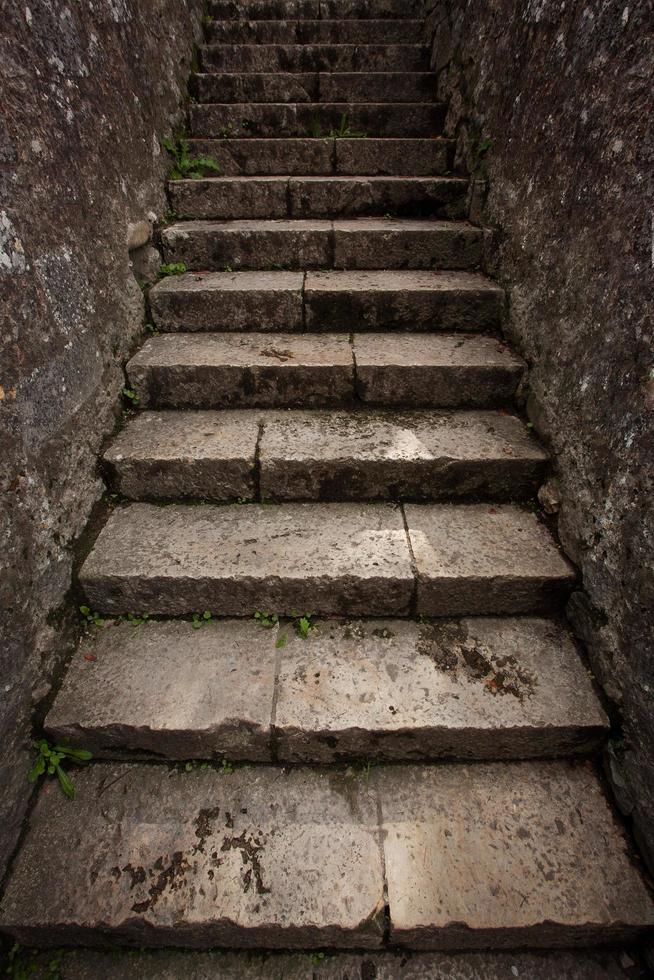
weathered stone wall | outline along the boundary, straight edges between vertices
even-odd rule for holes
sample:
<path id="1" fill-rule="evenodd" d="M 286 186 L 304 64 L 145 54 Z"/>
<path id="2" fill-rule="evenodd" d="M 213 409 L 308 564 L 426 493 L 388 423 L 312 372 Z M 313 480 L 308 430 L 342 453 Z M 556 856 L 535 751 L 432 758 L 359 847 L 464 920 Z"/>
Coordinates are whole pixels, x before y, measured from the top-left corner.
<path id="1" fill-rule="evenodd" d="M 558 528 L 564 547 L 580 568 L 584 582 L 569 609 L 573 624 L 588 645 L 596 675 L 622 715 L 625 744 L 614 748 L 611 769 L 619 803 L 633 817 L 640 842 L 654 864 L 654 277 L 653 273 L 654 139 L 652 96 L 654 89 L 654 15 L 651 3 L 626 0 L 568 3 L 549 0 L 430 0 L 434 63 L 443 99 L 451 100 L 447 128 L 458 140 L 459 159 L 488 182 L 488 197 L 480 206 L 481 222 L 489 228 L 488 267 L 509 290 L 508 335 L 531 364 L 529 414 L 554 455 L 560 501 Z M 548 491 L 548 507 L 556 510 L 556 486 Z"/>
<path id="2" fill-rule="evenodd" d="M 194 41 L 200 38 L 202 0 L 8 0 L 3 5 L 0 46 L 0 83 L 4 111 L 0 128 L 0 289 L 2 296 L 0 328 L 0 516 L 0 743 L 2 747 L 0 794 L 0 873 L 13 846 L 26 808 L 29 725 L 35 706 L 46 694 L 65 641 L 73 546 L 102 491 L 95 460 L 104 436 L 113 429 L 123 380 L 122 364 L 143 328 L 143 297 L 132 272 L 128 247 L 147 239 L 148 225 L 165 213 L 164 180 L 167 164 L 158 142 L 182 122 Z"/>

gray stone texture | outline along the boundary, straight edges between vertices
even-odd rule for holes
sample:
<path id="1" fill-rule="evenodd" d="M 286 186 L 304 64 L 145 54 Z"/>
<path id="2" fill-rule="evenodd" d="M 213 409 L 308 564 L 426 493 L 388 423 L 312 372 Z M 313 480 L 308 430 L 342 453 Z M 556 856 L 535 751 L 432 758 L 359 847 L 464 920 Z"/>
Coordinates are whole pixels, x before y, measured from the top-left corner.
<path id="1" fill-rule="evenodd" d="M 217 272 L 200 275 L 190 274 L 167 277 L 151 290 L 149 296 L 154 322 L 160 329 L 189 331 L 200 330 L 287 330 L 301 329 L 303 322 L 303 274 L 296 272 L 260 272 Z"/>
<path id="2" fill-rule="evenodd" d="M 306 322 L 309 329 L 382 329 L 391 327 L 413 329 L 484 330 L 498 327 L 503 309 L 504 293 L 497 285 L 485 277 L 470 272 L 384 271 L 334 272 L 308 272 L 305 283 Z"/>
<path id="3" fill-rule="evenodd" d="M 248 505 L 231 507 L 133 504 L 113 512 L 80 571 L 80 582 L 92 607 L 107 613 L 127 613 L 135 610 L 161 614 L 184 614 L 206 609 L 220 615 L 252 616 L 258 610 L 271 610 L 290 616 L 295 610 L 331 615 L 407 614 L 413 586 L 413 577 L 401 511 L 388 504 L 324 504 Z"/>
<path id="4" fill-rule="evenodd" d="M 0 674 L 2 678 L 0 797 L 0 869 L 15 843 L 30 787 L 25 778 L 30 722 L 34 706 L 47 694 L 51 675 L 66 640 L 71 607 L 62 605 L 70 586 L 74 544 L 103 488 L 96 473 L 96 456 L 105 435 L 113 429 L 115 408 L 123 382 L 122 363 L 141 332 L 145 303 L 132 273 L 128 247 L 144 242 L 142 230 L 167 210 L 163 181 L 170 165 L 158 142 L 182 122 L 181 106 L 190 69 L 193 41 L 199 39 L 202 4 L 197 0 L 183 0 L 171 6 L 166 0 L 100 0 L 93 4 L 28 3 L 9 0 L 3 4 L 0 73 L 5 124 L 0 137 L 2 217 L 0 221 L 0 272 L 3 303 L 0 349 L 0 466 L 2 558 L 0 632 Z"/>
<path id="5" fill-rule="evenodd" d="M 328 136 L 334 130 L 338 130 L 345 115 L 349 127 L 367 137 L 429 137 L 441 133 L 445 113 L 443 106 L 426 102 L 393 104 L 388 102 L 352 104 L 348 102 L 308 104 L 303 101 L 296 103 L 289 103 L 191 104 L 189 112 L 191 132 L 195 138 L 210 138 L 228 133 L 232 137 L 304 137 Z M 255 47 L 246 50 L 267 50 Z"/>
<path id="6" fill-rule="evenodd" d="M 337 211 L 340 218 L 373 215 L 463 217 L 469 182 L 462 178 L 446 177 L 352 177 L 324 176 L 304 177 L 228 176 L 198 180 L 182 180 L 169 182 L 169 192 L 177 218 L 193 219 L 292 218 L 299 219 L 332 217 Z"/>
<path id="7" fill-rule="evenodd" d="M 574 569 L 561 553 L 546 527 L 540 523 L 534 512 L 520 507 L 485 503 L 461 505 L 407 505 L 405 509 L 408 531 L 417 574 L 417 610 L 419 614 L 435 616 L 458 614 L 503 613 L 524 613 L 555 608 L 566 597 L 576 581 Z"/>
<path id="8" fill-rule="evenodd" d="M 392 942 L 417 948 L 550 947 L 623 941 L 654 922 L 654 906 L 648 886 L 634 863 L 621 826 L 616 820 L 591 764 L 560 762 L 460 765 L 381 770 L 373 777 L 380 793 Z"/>
<path id="9" fill-rule="evenodd" d="M 280 220 L 183 221 L 169 226 L 161 233 L 166 262 L 184 264 L 189 269 L 203 270 L 280 268 L 301 270 L 333 268 L 350 269 L 464 269 L 479 265 L 481 237 L 478 229 L 466 222 L 440 221 L 424 219 L 358 217 L 353 220 L 296 219 Z"/>
<path id="10" fill-rule="evenodd" d="M 636 980 L 640 975 L 637 964 L 637 953 L 629 950 L 618 951 L 528 953 L 524 952 L 442 953 L 402 953 L 330 954 L 317 965 L 307 953 L 265 955 L 243 952 L 162 951 L 129 953 L 122 952 L 82 951 L 67 954 L 62 963 L 62 980 L 97 980 L 106 976 L 116 980 L 255 980 L 517 980 L 605 980 Z"/>
<path id="11" fill-rule="evenodd" d="M 246 21 L 242 19 L 214 20 L 207 27 L 205 34 L 208 44 L 274 44 L 279 45 L 338 44 L 343 42 L 344 32 L 341 19 L 303 19 L 277 19 L 264 22 L 254 20 Z M 420 44 L 424 39 L 424 24 L 421 20 L 404 17 L 400 19 L 354 19 L 347 26 L 347 44 Z"/>
<path id="12" fill-rule="evenodd" d="M 260 45 L 218 44 L 202 46 L 200 50 L 201 66 L 203 71 L 274 72 L 354 72 L 401 71 L 418 72 L 430 69 L 428 49 L 420 45 L 388 44 L 343 44 L 295 45 Z"/>
<path id="13" fill-rule="evenodd" d="M 145 405 L 157 407 L 215 408 L 240 407 L 342 406 L 354 400 L 354 371 L 351 345 L 347 334 L 288 334 L 229 333 L 225 334 L 181 334 L 160 336 L 148 340 L 127 365 L 130 383 Z"/>
<path id="14" fill-rule="evenodd" d="M 321 622 L 305 641 L 292 633 L 281 657 L 275 718 L 276 746 L 279 761 L 332 763 L 353 757 L 401 761 L 446 758 L 503 758 L 562 754 L 593 749 L 609 724 L 569 635 L 554 622 L 536 619 L 472 619 L 429 623 L 387 620 L 341 623 Z"/>
<path id="15" fill-rule="evenodd" d="M 162 766 L 96 765 L 76 775 L 77 798 L 73 807 L 59 791 L 42 793 L 31 816 L 30 837 L 14 866 L 13 883 L 0 908 L 0 922 L 27 943 L 59 944 L 65 941 L 153 946 L 301 948 L 311 947 L 360 948 L 381 946 L 383 934 L 383 877 L 375 795 L 364 785 L 337 773 L 316 774 L 300 770 L 284 773 L 272 767 L 240 768 L 228 775 L 215 770 L 171 771 Z M 56 900 L 49 887 L 57 881 Z"/>
<path id="16" fill-rule="evenodd" d="M 353 347 L 356 364 L 357 392 L 362 401 L 372 404 L 403 407 L 419 407 L 482 406 L 510 404 L 526 368 L 521 359 L 496 339 L 474 334 L 451 334 L 398 332 L 393 334 L 383 333 L 361 333 L 354 336 Z"/>
<path id="17" fill-rule="evenodd" d="M 529 435 L 521 419 L 495 412 L 404 413 L 378 412 L 289 412 L 276 416 L 261 416 L 263 430 L 259 448 L 261 496 L 277 500 L 310 499 L 440 499 L 482 496 L 493 499 L 512 499 L 533 494 L 543 472 L 547 456 Z"/>
<path id="18" fill-rule="evenodd" d="M 386 880 L 392 940 L 422 947 L 504 945 L 553 947 L 579 942 L 599 944 L 630 939 L 654 924 L 654 904 L 591 767 L 566 761 L 378 768 L 369 774 L 314 769 L 238 768 L 230 775 L 215 770 L 171 771 L 163 766 L 96 764 L 76 775 L 77 797 L 74 807 L 58 790 L 41 792 L 0 908 L 1 925 L 24 944 L 86 942 L 177 947 L 372 948 L 383 943 Z M 56 895 L 49 893 L 52 880 L 58 883 Z"/>
<path id="19" fill-rule="evenodd" d="M 575 627 L 588 644 L 595 673 L 617 704 L 624 724 L 624 749 L 612 759 L 611 772 L 622 808 L 634 818 L 637 835 L 654 868 L 654 714 L 650 687 L 654 669 L 653 486 L 654 398 L 652 376 L 651 208 L 644 203 L 654 199 L 653 134 L 650 108 L 654 77 L 654 51 L 650 5 L 609 1 L 586 13 L 586 8 L 547 1 L 529 7 L 506 0 L 494 4 L 449 2 L 435 6 L 433 64 L 440 73 L 440 97 L 451 100 L 447 132 L 460 135 L 458 159 L 472 159 L 479 139 L 492 141 L 479 177 L 488 179 L 489 195 L 477 218 L 500 231 L 500 244 L 492 263 L 510 295 L 508 335 L 531 363 L 529 411 L 556 458 L 561 500 L 557 527 L 566 551 L 581 568 L 584 592 L 576 594 L 570 609 Z"/>

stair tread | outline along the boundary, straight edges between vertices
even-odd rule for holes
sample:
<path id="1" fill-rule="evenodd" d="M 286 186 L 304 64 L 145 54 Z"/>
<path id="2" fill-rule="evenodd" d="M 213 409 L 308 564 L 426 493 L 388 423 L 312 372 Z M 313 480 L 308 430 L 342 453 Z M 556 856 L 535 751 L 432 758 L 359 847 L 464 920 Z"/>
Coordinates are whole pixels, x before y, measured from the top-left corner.
<path id="1" fill-rule="evenodd" d="M 377 71 L 373 72 L 269 71 L 216 71 L 198 72 L 191 77 L 190 86 L 195 99 L 200 103 L 246 103 L 259 104 L 289 102 L 300 103 L 338 103 L 345 102 L 376 103 L 419 102 L 428 104 L 435 102 L 436 85 L 434 74 L 426 71 L 392 72 Z"/>
<path id="2" fill-rule="evenodd" d="M 62 945 L 100 935 L 107 941 L 152 945 L 368 948 L 383 944 L 386 881 L 391 941 L 423 947 L 551 946 L 624 940 L 654 923 L 654 906 L 642 876 L 630 859 L 624 834 L 612 814 L 596 774 L 584 763 L 533 761 L 376 768 L 367 777 L 314 769 L 243 766 L 227 776 L 212 769 L 172 774 L 166 767 L 100 763 L 75 774 L 77 797 L 74 808 L 59 792 L 40 792 L 3 900 L 0 923 L 27 946 L 43 940 Z"/>
<path id="3" fill-rule="evenodd" d="M 299 607 L 323 615 L 407 615 L 416 585 L 418 615 L 522 613 L 547 609 L 571 588 L 575 575 L 548 532 L 528 509 L 514 505 L 462 504 L 411 504 L 406 507 L 407 533 L 400 508 L 386 504 L 322 503 L 227 506 L 156 505 L 133 503 L 113 511 L 80 571 L 80 581 L 91 607 L 105 613 L 126 613 L 136 610 L 165 615 L 187 614 L 200 608 L 226 615 L 247 616 L 264 607 L 286 615 Z"/>
<path id="4" fill-rule="evenodd" d="M 339 43 L 346 28 L 349 43 L 424 43 L 424 26 L 422 20 L 409 18 L 393 19 L 389 18 L 357 20 L 330 19 L 289 18 L 242 20 L 214 20 L 206 26 L 205 35 L 207 43 L 284 44 L 294 44 Z"/>
<path id="5" fill-rule="evenodd" d="M 209 11 L 215 18 L 256 20 L 260 19 L 292 17 L 313 19 L 323 16 L 336 16 L 343 19 L 363 19 L 385 17 L 397 18 L 418 16 L 423 12 L 419 2 L 404 0 L 246 0 L 210 0 Z"/>
<path id="6" fill-rule="evenodd" d="M 83 639 L 44 726 L 53 741 L 69 740 L 107 758 L 138 754 L 174 759 L 219 759 L 319 763 L 371 758 L 393 761 L 422 761 L 444 757 L 480 759 L 554 755 L 590 751 L 607 731 L 608 721 L 568 632 L 558 622 L 537 618 L 476 618 L 429 623 L 404 620 L 318 621 L 304 640 L 285 621 L 269 629 L 249 620 L 213 621 L 196 630 L 186 621 L 153 621 L 139 628 L 109 622 Z M 278 642 L 284 642 L 282 657 L 277 656 Z"/>
<path id="7" fill-rule="evenodd" d="M 403 412 L 365 410 L 358 412 L 246 410 L 236 411 L 176 411 L 139 413 L 117 437 L 102 458 L 112 472 L 112 485 L 130 499 L 195 497 L 209 500 L 256 499 L 258 495 L 273 500 L 349 499 L 439 499 L 478 495 L 503 499 L 533 494 L 548 458 L 517 417 L 495 411 Z"/>

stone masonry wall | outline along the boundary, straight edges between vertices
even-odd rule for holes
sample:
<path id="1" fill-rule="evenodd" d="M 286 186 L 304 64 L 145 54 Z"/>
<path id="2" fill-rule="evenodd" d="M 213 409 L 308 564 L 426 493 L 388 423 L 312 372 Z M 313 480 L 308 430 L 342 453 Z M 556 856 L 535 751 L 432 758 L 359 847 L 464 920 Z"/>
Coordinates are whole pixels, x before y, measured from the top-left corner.
<path id="1" fill-rule="evenodd" d="M 113 429 L 123 381 L 122 365 L 143 329 L 144 302 L 129 261 L 140 257 L 127 249 L 146 242 L 150 224 L 165 213 L 164 177 L 168 166 L 158 142 L 182 122 L 194 41 L 200 39 L 202 0 L 5 0 L 0 28 L 0 81 L 3 109 L 0 125 L 0 693 L 0 874 L 16 841 L 28 799 L 27 768 L 31 716 L 48 691 L 65 646 L 73 601 L 65 599 L 71 583 L 72 549 L 102 491 L 96 460 L 103 438 Z"/>
<path id="2" fill-rule="evenodd" d="M 652 96 L 654 89 L 654 17 L 651 4 L 620 0 L 570 3 L 549 0 L 428 0 L 441 97 L 451 102 L 446 130 L 458 139 L 458 156 L 479 178 L 473 206 L 487 231 L 487 265 L 509 292 L 508 335 L 531 365 L 528 413 L 554 456 L 556 477 L 541 497 L 546 508 L 558 514 L 558 529 L 564 547 L 582 571 L 583 588 L 574 595 L 568 612 L 578 633 L 587 643 L 594 671 L 621 716 L 625 743 L 615 743 L 607 761 L 620 807 L 634 818 L 635 833 L 654 867 L 654 285 L 653 279 L 654 143 Z M 478 192 L 488 180 L 488 198 Z"/>

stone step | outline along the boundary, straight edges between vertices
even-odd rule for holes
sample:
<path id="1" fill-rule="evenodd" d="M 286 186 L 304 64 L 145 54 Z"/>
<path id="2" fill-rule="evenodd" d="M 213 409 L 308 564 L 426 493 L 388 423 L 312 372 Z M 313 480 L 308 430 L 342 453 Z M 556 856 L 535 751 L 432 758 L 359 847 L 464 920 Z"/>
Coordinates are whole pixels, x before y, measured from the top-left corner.
<path id="1" fill-rule="evenodd" d="M 213 20 L 204 28 L 207 44 L 263 44 L 267 45 L 320 44 L 340 44 L 345 36 L 348 44 L 421 44 L 425 42 L 426 33 L 423 20 L 405 18 L 396 20 L 387 18 L 377 20 L 373 19 L 352 20 L 345 24 L 342 19 L 323 19 L 225 20 Z"/>
<path id="2" fill-rule="evenodd" d="M 241 73 L 230 72 L 209 74 L 199 73 L 191 77 L 191 90 L 198 102 L 217 103 L 345 103 L 353 102 L 366 103 L 435 102 L 436 76 L 432 73 L 400 73 L 386 72 L 364 73 Z"/>
<path id="3" fill-rule="evenodd" d="M 301 45 L 225 44 L 213 44 L 200 47 L 201 66 L 204 72 L 220 71 L 251 72 L 289 72 L 293 73 L 312 72 L 421 72 L 430 70 L 428 47 L 417 44 L 314 44 Z"/>
<path id="4" fill-rule="evenodd" d="M 300 19 L 304 18 L 315 20 L 319 18 L 372 19 L 387 18 L 396 19 L 422 17 L 424 12 L 421 0 L 209 0 L 209 12 L 216 20 L 227 19 L 263 20 L 276 19 Z"/>
<path id="5" fill-rule="evenodd" d="M 351 133 L 364 137 L 430 137 L 440 135 L 443 126 L 445 111 L 441 104 L 395 102 L 367 103 L 319 103 L 192 103 L 189 107 L 189 125 L 193 138 L 210 139 L 216 137 L 245 138 L 313 137 L 319 138 Z"/>
<path id="6" fill-rule="evenodd" d="M 522 420 L 501 412 L 351 412 L 199 411 L 142 412 L 131 419 L 102 457 L 114 491 L 135 500 L 194 498 L 221 502 L 233 500 L 359 500 L 390 499 L 434 500 L 474 498 L 512 500 L 532 497 L 543 478 L 548 457 L 530 435 Z"/>
<path id="7" fill-rule="evenodd" d="M 545 947 L 617 943 L 638 937 L 654 923 L 654 908 L 646 881 L 632 860 L 627 841 L 592 767 L 567 761 L 533 761 L 417 766 L 381 766 L 369 772 L 244 766 L 229 774 L 213 769 L 171 772 L 168 766 L 99 762 L 74 775 L 77 794 L 74 806 L 55 788 L 38 796 L 3 899 L 0 926 L 23 945 L 120 944 L 143 946 L 333 949 L 381 947 L 388 924 L 392 943 L 427 950 L 502 947 Z"/>
<path id="8" fill-rule="evenodd" d="M 489 337 L 469 334 L 364 334 L 360 335 L 334 334 L 231 333 L 171 334 L 150 338 L 126 366 L 130 384 L 137 393 L 143 407 L 168 408 L 329 408 L 362 405 L 396 405 L 427 408 L 488 407 L 510 403 L 524 372 L 524 362 Z"/>
<path id="9" fill-rule="evenodd" d="M 539 952 L 496 951 L 453 953 L 413 953 L 409 950 L 359 953 L 320 953 L 315 961 L 305 953 L 269 953 L 236 951 L 114 950 L 70 950 L 60 960 L 61 980 L 97 980 L 110 977 L 114 980 L 206 980 L 352 980 L 440 980 L 447 977 L 469 980 L 511 980 L 515 977 L 535 980 L 634 980 L 633 969 L 639 961 L 638 952 L 631 947 L 617 950 L 609 949 Z M 45 964 L 49 957 L 46 951 L 41 953 Z"/>
<path id="10" fill-rule="evenodd" d="M 282 271 L 189 273 L 165 278 L 151 289 L 149 296 L 154 321 L 161 330 L 232 330 L 299 331 L 304 329 L 342 331 L 398 329 L 405 330 L 457 330 L 470 331 L 495 330 L 500 326 L 504 305 L 504 291 L 485 276 L 469 272 L 385 271 L 286 272 Z"/>
<path id="11" fill-rule="evenodd" d="M 401 139 L 368 137 L 364 139 L 328 138 L 241 139 L 189 140 L 190 148 L 193 154 L 208 154 L 218 161 L 223 175 L 306 175 L 425 176 L 444 174 L 450 170 L 454 152 L 454 141 L 441 138 L 427 139 Z"/>
<path id="12" fill-rule="evenodd" d="M 185 615 L 202 609 L 224 616 L 251 616 L 261 608 L 292 616 L 294 610 L 308 610 L 318 615 L 402 616 L 414 609 L 418 615 L 433 616 L 547 612 L 564 599 L 576 580 L 573 570 L 533 512 L 510 504 L 408 504 L 404 510 L 391 504 L 321 503 L 225 506 L 154 505 L 135 502 L 112 512 L 80 572 L 80 582 L 91 608 L 107 615 L 143 611 L 156 615 Z"/>
<path id="13" fill-rule="evenodd" d="M 252 177 L 233 176 L 170 181 L 168 187 L 172 207 L 179 219 L 231 219 L 254 218 L 267 219 L 290 218 L 295 219 L 376 216 L 462 218 L 466 210 L 468 179 L 455 177 Z"/>
<path id="14" fill-rule="evenodd" d="M 469 269 L 478 266 L 481 254 L 481 230 L 468 223 L 422 219 L 384 218 L 358 218 L 350 220 L 280 220 L 186 221 L 166 226 L 161 234 L 165 262 L 182 263 L 190 270 L 250 270 L 279 268 L 297 270 L 336 268 L 341 269 Z"/>
<path id="15" fill-rule="evenodd" d="M 608 721 L 571 637 L 558 622 L 535 618 L 479 618 L 433 622 L 401 620 L 318 621 L 304 640 L 287 621 L 266 629 L 254 620 L 212 620 L 196 631 L 188 621 L 152 621 L 140 627 L 108 620 L 103 629 L 95 629 L 81 642 L 44 726 L 50 741 L 83 745 L 101 758 L 197 759 L 322 764 L 371 759 L 379 761 L 425 761 L 443 758 L 496 759 L 554 756 L 594 751 L 608 731 Z"/>

